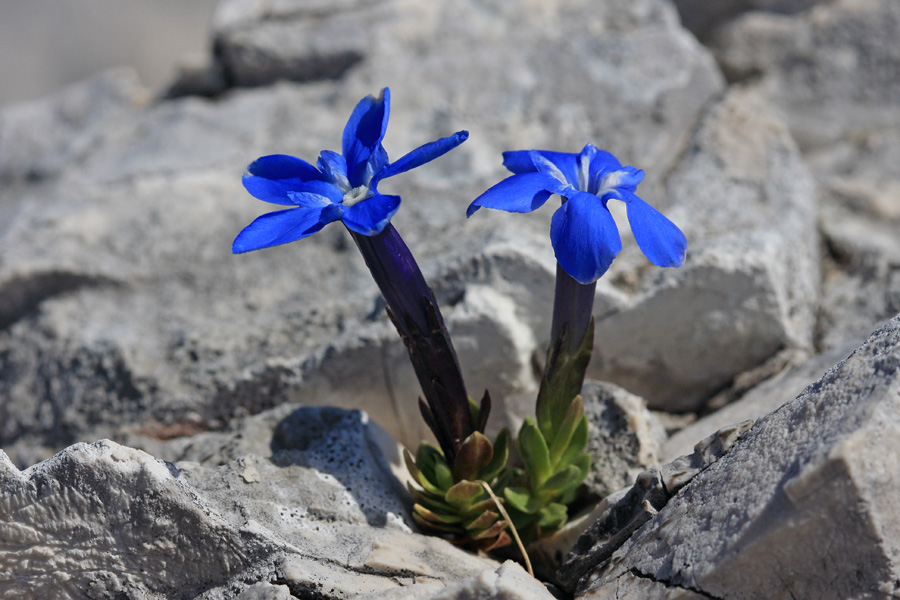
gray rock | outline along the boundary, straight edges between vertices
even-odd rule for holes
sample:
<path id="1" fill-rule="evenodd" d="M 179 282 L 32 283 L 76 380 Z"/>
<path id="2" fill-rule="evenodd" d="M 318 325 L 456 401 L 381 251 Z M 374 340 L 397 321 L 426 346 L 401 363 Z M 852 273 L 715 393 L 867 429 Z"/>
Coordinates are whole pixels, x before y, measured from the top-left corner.
<path id="1" fill-rule="evenodd" d="M 733 424 L 750 420 L 754 421 L 772 412 L 792 400 L 809 385 L 816 381 L 837 362 L 850 355 L 859 344 L 829 351 L 805 360 L 796 360 L 784 366 L 783 370 L 755 386 L 732 402 L 672 434 L 664 443 L 660 451 L 660 458 L 662 462 L 672 461 L 678 457 L 690 453 L 696 442 L 703 439 L 712 433 Z"/>
<path id="2" fill-rule="evenodd" d="M 230 458 L 236 445 L 226 443 L 203 465 L 196 462 L 165 463 L 143 452 L 107 441 L 73 446 L 53 458 L 21 472 L 0 452 L 0 490 L 6 545 L 0 552 L 0 594 L 5 598 L 57 597 L 62 598 L 104 598 L 114 596 L 161 598 L 278 598 L 286 595 L 341 598 L 418 583 L 451 584 L 486 568 L 496 569 L 496 563 L 461 551 L 440 539 L 411 533 L 406 502 L 384 451 L 398 461 L 396 445 L 370 424 L 364 412 L 301 408 L 283 417 L 269 432 L 271 453 Z M 250 419 L 274 424 L 277 414 Z"/>
<path id="3" fill-rule="evenodd" d="M 481 600 L 550 600 L 554 598 L 541 583 L 531 576 L 518 564 L 512 561 L 506 561 L 497 569 L 486 569 L 461 581 L 437 590 L 435 584 L 419 584 L 400 589 L 391 590 L 358 596 L 354 600 L 466 600 L 474 598 Z"/>
<path id="4" fill-rule="evenodd" d="M 630 484 L 638 473 L 659 464 L 659 452 L 666 435 L 662 426 L 648 411 L 644 400 L 613 384 L 588 380 L 581 389 L 590 433 L 587 451 L 592 457 L 591 471 L 585 482 L 591 498 L 600 499 Z"/>
<path id="5" fill-rule="evenodd" d="M 819 4 L 807 13 L 793 16 L 749 13 L 721 29 L 712 41 L 723 68 L 734 79 L 753 77 L 762 93 L 786 115 L 786 120 L 816 178 L 823 202 L 821 221 L 829 255 L 824 280 L 818 345 L 826 349 L 843 346 L 847 340 L 864 336 L 874 326 L 900 311 L 896 272 L 900 267 L 892 238 L 900 220 L 900 120 L 898 74 L 900 70 L 900 55 L 894 33 L 900 24 L 900 8 L 889 0 L 843 0 Z"/>
<path id="6" fill-rule="evenodd" d="M 702 40 L 707 41 L 711 35 L 715 35 L 716 29 L 742 14 L 749 11 L 764 11 L 779 14 L 793 14 L 803 11 L 822 0 L 726 0 L 713 3 L 696 0 L 674 0 L 674 4 L 678 9 L 682 24 Z"/>
<path id="7" fill-rule="evenodd" d="M 819 345 L 825 349 L 841 347 L 845 340 L 861 336 L 876 323 L 881 322 L 900 312 L 900 246 L 896 234 L 900 219 L 887 217 L 872 211 L 860 212 L 832 200 L 822 209 L 820 223 L 829 252 L 819 322 Z"/>
<path id="8" fill-rule="evenodd" d="M 803 150 L 827 146 L 842 139 L 848 142 L 854 134 L 886 128 L 897 123 L 898 113 L 896 106 L 900 84 L 895 76 L 900 66 L 900 50 L 895 42 L 894 33 L 900 21 L 900 8 L 890 0 L 841 0 L 819 4 L 807 13 L 791 16 L 759 12 L 747 14 L 722 29 L 713 42 L 724 70 L 737 80 L 752 75 L 760 77 L 767 93 L 787 114 L 791 129 Z"/>
<path id="9" fill-rule="evenodd" d="M 676 411 L 693 411 L 738 374 L 759 365 L 787 346 L 806 350 L 812 346 L 819 275 L 819 255 L 816 226 L 816 205 L 813 181 L 785 127 L 760 96 L 749 89 L 734 88 L 706 113 L 693 138 L 691 147 L 667 180 L 667 190 L 674 204 L 667 214 L 683 228 L 688 240 L 688 256 L 683 268 L 654 273 L 627 308 L 598 321 L 594 354 L 589 373 L 594 378 L 612 381 L 647 399 L 650 407 Z"/>
<path id="10" fill-rule="evenodd" d="M 215 28 L 218 54 L 232 72 L 281 79 L 302 77 L 291 70 L 306 60 L 315 78 L 321 65 L 345 54 L 342 44 L 357 44 L 364 57 L 339 80 L 232 91 L 213 100 L 194 97 L 164 100 L 137 110 L 128 94 L 108 92 L 90 118 L 74 119 L 30 152 L 35 123 L 56 123 L 58 106 L 92 106 L 77 89 L 29 107 L 34 116 L 5 111 L 3 135 L 0 170 L 25 180 L 1 192 L 12 219 L 0 227 L 0 398 L 0 442 L 19 465 L 29 464 L 72 442 L 153 429 L 160 436 L 222 428 L 237 411 L 258 412 L 288 401 L 362 408 L 409 445 L 423 435 L 415 403 L 416 390 L 401 346 L 386 321 L 375 288 L 346 234 L 336 225 L 295 246 L 235 257 L 228 250 L 235 234 L 265 209 L 240 187 L 240 174 L 255 157 L 279 151 L 313 160 L 322 148 L 337 148 L 345 120 L 359 98 L 391 83 L 395 105 L 386 143 L 392 158 L 431 139 L 468 127 L 473 137 L 442 160 L 383 184 L 406 199 L 394 221 L 437 289 L 459 291 L 446 298 L 445 316 L 457 337 L 472 396 L 489 387 L 497 399 L 529 388 L 530 353 L 545 344 L 552 282 L 529 298 L 529 287 L 547 281 L 547 260 L 553 261 L 546 230 L 551 211 L 519 219 L 483 211 L 469 224 L 462 217 L 469 201 L 503 176 L 499 154 L 508 148 L 549 147 L 577 151 L 588 141 L 601 142 L 626 160 L 636 156 L 650 173 L 661 173 L 675 156 L 701 106 L 724 85 L 709 55 L 679 25 L 673 8 L 660 0 L 591 5 L 585 0 L 566 0 L 525 12 L 498 4 L 490 10 L 459 3 L 348 2 L 344 3 L 232 2 L 223 5 Z M 504 263 L 503 249 L 478 245 L 490 235 L 517 242 L 520 255 Z M 606 313 L 622 303 L 622 293 L 607 286 L 597 307 Z M 505 265 L 485 281 L 464 266 L 480 262 Z M 333 33 L 345 25 L 364 22 L 364 36 L 352 39 Z M 54 178 L 32 183 L 22 174 L 36 166 Z"/>
<path id="11" fill-rule="evenodd" d="M 787 595 L 797 598 L 889 597 L 898 593 L 900 523 L 896 474 L 898 465 L 900 334 L 900 317 L 875 332 L 856 352 L 806 389 L 797 399 L 760 420 L 729 453 L 693 479 L 605 563 L 598 564 L 591 575 L 581 580 L 579 596 L 595 598 L 644 598 L 638 592 L 622 595 L 636 577 L 651 580 L 674 590 L 688 590 L 706 597 L 737 599 Z"/>
<path id="12" fill-rule="evenodd" d="M 604 499 L 591 513 L 592 524 L 584 530 L 562 562 L 556 575 L 558 582 L 566 589 L 573 590 L 582 579 L 598 565 L 608 560 L 617 549 L 623 545 L 636 530 L 656 515 L 677 492 L 703 471 L 727 453 L 752 426 L 753 421 L 746 421 L 736 425 L 723 428 L 706 437 L 695 445 L 692 452 L 663 465 L 649 469 L 638 475 L 633 486 L 620 490 Z"/>

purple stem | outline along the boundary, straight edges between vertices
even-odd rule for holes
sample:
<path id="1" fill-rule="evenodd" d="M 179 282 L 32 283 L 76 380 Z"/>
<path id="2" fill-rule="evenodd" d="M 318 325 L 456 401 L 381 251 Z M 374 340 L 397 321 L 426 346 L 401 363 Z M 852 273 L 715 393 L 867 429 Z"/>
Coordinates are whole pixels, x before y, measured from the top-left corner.
<path id="1" fill-rule="evenodd" d="M 393 226 L 389 224 L 379 235 L 367 236 L 350 232 L 386 302 L 395 325 L 404 341 L 432 417 L 425 415 L 451 467 L 461 444 L 475 429 L 468 398 L 457 357 L 434 296 L 409 249 Z"/>
<path id="2" fill-rule="evenodd" d="M 580 283 L 569 275 L 561 266 L 557 263 L 556 283 L 551 332 L 551 341 L 557 340 L 565 328 L 567 332 L 567 344 L 563 351 L 567 354 L 575 352 L 583 339 L 591 320 L 595 292 L 596 282 L 585 285 Z"/>

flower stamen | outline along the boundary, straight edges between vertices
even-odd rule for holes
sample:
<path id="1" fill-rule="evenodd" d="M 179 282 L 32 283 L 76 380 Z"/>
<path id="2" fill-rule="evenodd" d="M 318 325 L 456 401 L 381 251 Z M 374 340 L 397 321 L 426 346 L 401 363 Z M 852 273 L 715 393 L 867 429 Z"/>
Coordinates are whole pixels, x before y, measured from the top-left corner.
<path id="1" fill-rule="evenodd" d="M 372 194 L 367 185 L 361 185 L 356 187 L 345 193 L 342 200 L 342 204 L 348 208 L 372 196 Z"/>

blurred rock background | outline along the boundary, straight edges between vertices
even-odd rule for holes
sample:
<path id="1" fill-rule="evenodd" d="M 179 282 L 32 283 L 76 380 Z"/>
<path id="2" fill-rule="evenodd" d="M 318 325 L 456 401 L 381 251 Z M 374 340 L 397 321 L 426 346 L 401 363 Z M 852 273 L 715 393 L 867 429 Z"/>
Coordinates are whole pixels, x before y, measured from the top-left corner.
<path id="1" fill-rule="evenodd" d="M 32 1 L 0 0 L 0 106 L 43 96 L 109 67 L 132 66 L 146 85 L 153 89 L 165 86 L 175 72 L 176 64 L 186 56 L 206 54 L 209 43 L 209 26 L 216 0 L 130 0 L 124 3 L 113 0 L 36 0 Z"/>

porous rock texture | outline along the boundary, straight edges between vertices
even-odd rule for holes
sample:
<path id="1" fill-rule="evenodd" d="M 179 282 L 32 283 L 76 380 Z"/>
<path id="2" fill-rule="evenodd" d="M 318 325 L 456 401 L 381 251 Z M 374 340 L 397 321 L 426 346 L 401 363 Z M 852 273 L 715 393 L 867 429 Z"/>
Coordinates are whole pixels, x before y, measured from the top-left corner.
<path id="1" fill-rule="evenodd" d="M 284 406 L 254 418 L 236 430 L 179 452 L 189 459 L 173 464 L 110 441 L 73 445 L 51 459 L 21 472 L 0 452 L 0 522 L 3 544 L 0 553 L 0 598 L 250 598 L 289 592 L 293 597 L 340 598 L 419 583 L 438 589 L 486 569 L 493 571 L 497 564 L 457 549 L 441 539 L 411 533 L 407 501 L 389 463 L 399 461 L 397 444 L 361 412 L 338 409 Z"/>
<path id="2" fill-rule="evenodd" d="M 900 594 L 900 483 L 897 478 L 900 467 L 900 321 L 899 316 L 871 335 L 867 342 L 792 401 L 759 421 L 730 452 L 699 474 L 604 563 L 579 582 L 577 597 L 597 599 L 663 597 L 661 589 L 684 590 L 705 598 L 738 599 L 789 597 L 800 599 L 887 598 Z"/>

